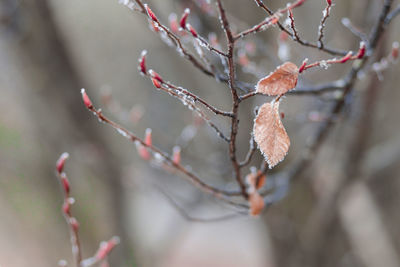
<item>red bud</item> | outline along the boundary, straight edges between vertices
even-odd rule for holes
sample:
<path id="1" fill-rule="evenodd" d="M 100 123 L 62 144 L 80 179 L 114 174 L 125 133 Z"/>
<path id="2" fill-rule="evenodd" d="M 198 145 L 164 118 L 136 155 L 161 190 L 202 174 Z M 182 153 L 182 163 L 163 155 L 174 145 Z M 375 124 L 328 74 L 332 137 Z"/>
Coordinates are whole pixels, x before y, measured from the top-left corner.
<path id="1" fill-rule="evenodd" d="M 173 33 L 177 33 L 179 28 L 177 20 L 177 17 L 175 13 L 172 13 L 170 14 L 168 19 L 169 19 L 170 28 Z"/>
<path id="2" fill-rule="evenodd" d="M 113 237 L 113 238 L 106 242 L 102 242 L 97 252 L 95 257 L 99 260 L 103 260 L 111 251 L 116 245 L 120 242 L 118 237 Z"/>
<path id="3" fill-rule="evenodd" d="M 74 231 L 77 232 L 79 228 L 79 224 L 77 220 L 75 219 L 77 218 L 71 217 L 69 220 L 69 222 Z"/>
<path id="4" fill-rule="evenodd" d="M 330 7 L 332 4 L 332 0 L 326 0 L 327 3 Z"/>
<path id="5" fill-rule="evenodd" d="M 160 75 L 156 72 L 152 70 L 149 70 L 150 75 L 155 79 L 159 81 L 161 83 L 163 83 L 164 82 Z"/>
<path id="6" fill-rule="evenodd" d="M 137 151 L 139 155 L 142 159 L 146 160 L 146 161 L 151 159 L 151 155 L 149 151 L 148 151 L 146 147 L 144 147 L 141 143 L 137 142 L 135 143 L 136 145 Z"/>
<path id="7" fill-rule="evenodd" d="M 84 104 L 88 109 L 92 109 L 93 107 L 93 105 L 84 88 L 82 88 L 81 91 L 82 97 Z"/>
<path id="8" fill-rule="evenodd" d="M 152 78 L 153 85 L 157 88 L 161 88 L 161 83 L 159 82 L 160 81 L 155 78 Z"/>
<path id="9" fill-rule="evenodd" d="M 357 59 L 360 59 L 364 57 L 366 50 L 366 46 L 364 42 L 362 42 L 361 41 L 359 50 L 356 56 Z"/>
<path id="10" fill-rule="evenodd" d="M 66 175 L 62 176 L 61 181 L 63 188 L 66 194 L 68 195 L 70 191 L 70 185 L 68 180 L 66 176 L 64 176 Z"/>
<path id="11" fill-rule="evenodd" d="M 302 64 L 299 69 L 299 73 L 302 73 L 304 71 L 308 61 L 308 58 L 306 58 L 302 63 Z"/>
<path id="12" fill-rule="evenodd" d="M 155 22 L 158 22 L 158 20 L 154 13 L 153 12 L 148 6 L 147 4 L 143 5 L 145 6 L 148 16 Z"/>
<path id="13" fill-rule="evenodd" d="M 141 53 L 141 57 L 139 59 L 139 70 L 141 73 L 146 75 L 147 74 L 146 63 L 146 57 L 147 51 L 145 50 L 144 49 Z"/>
<path id="14" fill-rule="evenodd" d="M 392 50 L 391 55 L 394 60 L 396 60 L 399 56 L 399 44 L 398 42 L 394 42 L 392 45 Z"/>
<path id="15" fill-rule="evenodd" d="M 340 63 L 344 63 L 351 59 L 352 55 L 352 52 L 348 52 L 348 54 L 340 59 L 339 61 Z"/>
<path id="16" fill-rule="evenodd" d="M 64 214 L 69 215 L 70 215 L 70 204 L 67 199 L 66 201 L 64 201 L 62 208 Z"/>
<path id="17" fill-rule="evenodd" d="M 64 152 L 57 161 L 56 166 L 56 168 L 58 173 L 62 173 L 63 171 L 66 159 L 68 159 L 69 155 L 67 152 Z"/>
<path id="18" fill-rule="evenodd" d="M 186 28 L 186 24 L 187 18 L 190 13 L 190 9 L 186 8 L 180 20 L 179 24 L 182 29 L 185 29 Z"/>
<path id="19" fill-rule="evenodd" d="M 198 36 L 198 35 L 195 29 L 189 24 L 187 24 L 187 27 L 189 31 L 190 31 L 193 36 L 193 37 L 197 38 Z"/>
<path id="20" fill-rule="evenodd" d="M 152 146 L 152 130 L 149 128 L 147 128 L 145 132 L 145 144 L 149 146 Z"/>
<path id="21" fill-rule="evenodd" d="M 175 146 L 173 149 L 173 163 L 178 164 L 180 164 L 181 158 L 181 148 L 179 146 Z"/>

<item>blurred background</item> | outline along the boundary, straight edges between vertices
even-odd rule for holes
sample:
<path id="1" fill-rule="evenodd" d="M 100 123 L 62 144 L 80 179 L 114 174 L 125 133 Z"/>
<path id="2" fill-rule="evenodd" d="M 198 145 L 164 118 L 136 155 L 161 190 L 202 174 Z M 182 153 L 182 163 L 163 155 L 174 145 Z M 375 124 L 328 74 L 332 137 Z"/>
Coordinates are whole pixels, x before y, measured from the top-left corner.
<path id="1" fill-rule="evenodd" d="M 137 60 L 143 48 L 148 51 L 148 66 L 173 83 L 185 87 L 224 110 L 230 110 L 231 98 L 227 87 L 202 74 L 161 40 L 141 14 L 131 11 L 116 0 L 0 0 L 0 267 L 55 266 L 62 258 L 73 266 L 68 229 L 61 212 L 62 194 L 54 172 L 56 159 L 65 151 L 71 153 L 66 168 L 76 202 L 71 209 L 79 222 L 84 257 L 94 255 L 100 241 L 119 235 L 122 243 L 111 253 L 110 266 L 281 266 L 400 266 L 400 214 L 398 209 L 400 185 L 399 65 L 391 65 L 378 76 L 374 73 L 364 73 L 318 156 L 306 173 L 292 182 L 288 195 L 257 218 L 242 216 L 220 222 L 208 223 L 191 222 L 183 218 L 159 189 L 171 196 L 193 217 L 212 218 L 233 213 L 232 209 L 208 197 L 178 176 L 153 167 L 138 157 L 135 147 L 109 127 L 100 123 L 83 107 L 79 90 L 84 86 L 97 107 L 102 107 L 105 113 L 142 137 L 147 127 L 153 129 L 153 144 L 168 152 L 177 144 L 182 146 L 182 160 L 207 182 L 234 189 L 227 148 L 208 127 L 203 125 L 177 100 L 156 90 L 148 79 L 141 77 L 137 70 Z M 251 45 L 246 51 L 253 67 L 239 71 L 237 76 L 242 80 L 254 84 L 283 61 L 289 60 L 299 65 L 306 56 L 313 62 L 330 56 L 289 41 L 283 45 L 279 39 L 279 31 L 274 28 L 249 39 Z M 284 170 L 299 158 L 310 137 L 324 119 L 324 113 L 333 104 L 329 94 L 325 96 L 288 96 L 280 106 L 285 114 L 284 123 L 292 142 L 289 155 L 273 172 Z M 328 21 L 325 42 L 330 46 L 348 50 L 357 50 L 360 40 L 341 24 L 341 19 L 346 16 L 361 30 L 368 33 L 384 1 L 362 0 L 337 0 Z M 152 0 L 150 5 L 161 21 L 167 24 L 170 13 L 181 14 L 186 7 L 191 8 L 190 22 L 203 37 L 214 31 L 223 45 L 224 39 L 218 20 L 212 16 L 215 5 L 199 0 Z M 294 12 L 298 31 L 304 39 L 315 40 L 325 1 L 309 0 Z M 254 2 L 224 0 L 229 17 L 238 30 L 243 30 L 263 19 L 265 15 Z M 265 98 L 257 97 L 245 103 L 240 113 L 239 154 L 242 159 L 246 152 L 256 106 L 265 102 Z M 350 69 L 351 63 L 322 70 L 310 70 L 301 80 L 301 85 L 316 84 L 341 78 Z M 379 58 L 390 54 L 392 41 L 399 41 L 400 23 L 398 19 L 390 25 L 377 50 Z M 282 1 L 275 0 L 265 3 L 275 10 L 284 5 Z M 227 133 L 229 121 L 215 119 Z M 356 148 L 357 171 L 352 170 L 352 156 Z M 337 186 L 343 178 L 352 181 L 344 187 Z M 262 159 L 258 152 L 252 165 L 259 165 Z M 369 88 L 375 88 L 373 97 L 367 93 Z"/>

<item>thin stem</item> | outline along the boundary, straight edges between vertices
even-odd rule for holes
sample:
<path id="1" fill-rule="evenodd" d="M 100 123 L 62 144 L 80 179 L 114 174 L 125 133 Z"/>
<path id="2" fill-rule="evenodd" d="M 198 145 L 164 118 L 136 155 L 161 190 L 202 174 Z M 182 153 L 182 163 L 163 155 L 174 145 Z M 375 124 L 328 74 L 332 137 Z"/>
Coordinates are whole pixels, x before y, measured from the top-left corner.
<path id="1" fill-rule="evenodd" d="M 217 5 L 221 23 L 225 33 L 228 44 L 228 65 L 229 79 L 228 84 L 231 91 L 233 105 L 232 108 L 232 112 L 233 116 L 231 120 L 231 133 L 229 147 L 229 153 L 230 157 L 234 170 L 236 180 L 239 185 L 241 189 L 242 195 L 247 199 L 248 195 L 246 190 L 246 186 L 244 182 L 241 177 L 240 166 L 237 160 L 236 155 L 236 136 L 237 138 L 239 120 L 238 119 L 239 103 L 240 103 L 238 94 L 235 87 L 235 67 L 233 59 L 235 40 L 233 35 L 223 6 L 221 0 L 217 0 Z"/>
<path id="2" fill-rule="evenodd" d="M 157 154 L 161 156 L 163 160 L 176 170 L 183 174 L 185 178 L 204 192 L 208 193 L 214 196 L 215 198 L 226 201 L 232 196 L 237 196 L 241 194 L 240 192 L 236 191 L 229 191 L 217 188 L 210 185 L 204 182 L 191 171 L 179 163 L 176 163 L 169 155 L 152 145 L 147 144 L 146 142 L 129 131 L 117 123 L 111 120 L 102 114 L 101 110 L 95 109 L 93 105 L 87 108 L 101 121 L 109 125 L 115 129 L 131 142 L 136 142 L 150 150 L 153 154 Z"/>
<path id="3" fill-rule="evenodd" d="M 246 155 L 245 159 L 239 164 L 241 168 L 246 166 L 250 163 L 253 156 L 257 150 L 257 146 L 254 139 L 253 135 L 251 135 L 249 149 L 247 154 Z"/>
<path id="4" fill-rule="evenodd" d="M 338 55 L 342 56 L 346 55 L 346 51 L 331 48 L 327 47 L 319 47 L 318 44 L 308 42 L 308 41 L 301 39 L 297 36 L 298 38 L 295 36 L 278 21 L 276 24 L 277 24 L 280 30 L 288 34 L 297 43 L 303 46 L 317 49 L 325 52 L 332 55 Z M 262 1 L 263 0 L 254 0 L 260 8 L 264 10 L 265 12 L 271 16 L 275 13 L 265 5 Z M 280 10 L 282 11 L 278 11 L 274 14 L 293 9 L 299 5 L 294 5 L 294 7 L 292 3 L 291 8 L 285 10 L 285 9 Z M 298 1 L 294 4 L 299 3 L 301 4 L 305 1 Z M 265 21 L 262 22 L 257 25 L 263 26 L 261 24 L 265 22 Z"/>
<path id="5" fill-rule="evenodd" d="M 387 15 L 385 19 L 384 24 L 387 25 L 398 15 L 400 14 L 400 3 L 394 10 Z"/>
<path id="6" fill-rule="evenodd" d="M 329 1 L 328 0 L 327 5 L 323 12 L 323 16 L 322 18 L 318 30 L 319 28 L 318 35 L 318 40 L 317 42 L 320 49 L 324 48 L 323 37 L 324 39 L 324 30 L 326 26 L 326 22 L 330 14 L 330 12 L 332 5 L 331 1 Z"/>

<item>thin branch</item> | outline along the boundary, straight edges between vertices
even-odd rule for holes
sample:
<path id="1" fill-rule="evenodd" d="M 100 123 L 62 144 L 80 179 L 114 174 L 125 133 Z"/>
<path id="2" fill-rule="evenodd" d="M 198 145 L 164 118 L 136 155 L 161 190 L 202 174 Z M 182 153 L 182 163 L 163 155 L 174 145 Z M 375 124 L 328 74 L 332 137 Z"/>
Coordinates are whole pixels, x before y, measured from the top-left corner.
<path id="1" fill-rule="evenodd" d="M 217 0 L 217 4 L 220 20 L 225 33 L 228 44 L 228 63 L 229 79 L 228 83 L 231 90 L 233 104 L 232 111 L 233 116 L 231 120 L 231 133 L 229 147 L 229 152 L 235 175 L 236 180 L 240 187 L 243 197 L 247 199 L 248 195 L 246 190 L 246 186 L 244 182 L 241 177 L 240 166 L 237 160 L 236 155 L 236 140 L 238 129 L 239 120 L 238 119 L 239 103 L 240 103 L 238 94 L 235 87 L 235 67 L 233 59 L 234 53 L 235 40 L 230 27 L 229 22 L 226 16 L 225 10 L 221 2 L 221 0 Z"/>
<path id="2" fill-rule="evenodd" d="M 84 101 L 85 105 L 99 120 L 101 122 L 108 124 L 124 137 L 130 141 L 134 143 L 138 143 L 146 148 L 152 152 L 153 154 L 158 155 L 162 158 L 164 162 L 168 164 L 179 172 L 183 174 L 186 179 L 204 192 L 208 193 L 212 195 L 216 198 L 222 200 L 227 201 L 229 197 L 241 195 L 239 191 L 229 191 L 217 188 L 210 185 L 204 182 L 191 171 L 179 163 L 176 162 L 166 153 L 157 148 L 153 145 L 148 144 L 143 140 L 128 130 L 117 123 L 104 116 L 101 109 L 96 109 L 93 105 L 91 101 L 85 100 L 85 94 L 87 98 L 88 97 L 84 91 L 82 91 Z"/>
<path id="3" fill-rule="evenodd" d="M 246 166 L 250 163 L 253 156 L 257 150 L 257 146 L 254 139 L 253 135 L 251 135 L 249 149 L 247 154 L 246 155 L 245 159 L 239 164 L 241 168 Z"/>
<path id="4" fill-rule="evenodd" d="M 62 188 L 64 198 L 64 202 L 62 208 L 64 218 L 68 225 L 70 234 L 70 239 L 72 247 L 72 252 L 75 262 L 76 267 L 81 267 L 82 255 L 80 240 L 79 235 L 79 224 L 76 218 L 72 216 L 71 210 L 71 206 L 74 201 L 70 196 L 70 187 L 68 178 L 65 172 L 63 171 L 65 162 L 70 155 L 67 153 L 63 153 L 58 160 L 56 165 L 57 175 L 59 181 Z"/>
<path id="5" fill-rule="evenodd" d="M 149 77 L 152 81 L 154 86 L 158 89 L 168 93 L 169 95 L 173 96 L 181 101 L 184 105 L 188 106 L 190 110 L 192 110 L 196 113 L 212 128 L 216 131 L 217 135 L 225 141 L 228 142 L 230 141 L 216 125 L 208 118 L 204 112 L 195 105 L 196 100 L 200 102 L 215 113 L 221 115 L 225 116 L 232 117 L 231 113 L 221 111 L 215 108 L 203 100 L 187 90 L 176 86 L 168 82 L 165 82 L 157 73 L 152 70 L 146 71 L 145 60 L 144 55 L 146 54 L 142 52 L 142 57 L 140 60 L 140 70 L 142 75 Z"/>
<path id="6" fill-rule="evenodd" d="M 331 48 L 327 47 L 319 47 L 318 44 L 308 42 L 308 41 L 297 38 L 287 29 L 278 21 L 276 23 L 281 31 L 285 32 L 286 33 L 290 36 L 291 36 L 294 41 L 299 44 L 306 47 L 318 49 L 332 55 L 337 55 L 342 56 L 346 55 L 346 51 Z M 271 16 L 274 15 L 273 11 L 266 6 L 262 1 L 263 0 L 254 0 L 258 6 Z M 298 5 L 293 6 L 293 3 L 287 10 L 283 9 L 281 11 L 277 11 L 275 14 L 279 13 L 280 12 L 285 12 L 294 8 L 298 6 Z M 305 1 L 299 1 L 295 2 L 301 4 Z M 258 25 L 262 26 L 263 25 L 259 25 L 266 22 L 264 21 L 258 24 Z"/>
<path id="7" fill-rule="evenodd" d="M 162 188 L 160 186 L 156 185 L 157 190 L 160 192 L 176 211 L 186 220 L 190 222 L 201 223 L 212 223 L 225 221 L 241 217 L 248 215 L 247 209 L 243 212 L 234 213 L 216 217 L 210 218 L 200 218 L 192 216 L 178 203 L 175 199 Z"/>
<path id="8" fill-rule="evenodd" d="M 384 23 L 386 25 L 390 24 L 390 23 L 394 18 L 400 14 L 400 3 L 395 9 L 386 16 Z"/>
<path id="9" fill-rule="evenodd" d="M 349 18 L 342 18 L 341 23 L 347 28 L 356 36 L 362 40 L 365 41 L 368 39 L 368 36 L 358 28 L 352 24 L 352 23 Z"/>
<path id="10" fill-rule="evenodd" d="M 345 79 L 345 86 L 343 86 L 343 92 L 341 97 L 337 99 L 327 117 L 328 119 L 319 127 L 314 136 L 313 140 L 307 148 L 300 160 L 296 163 L 292 169 L 287 172 L 288 176 L 291 180 L 297 177 L 300 177 L 303 172 L 310 164 L 315 155 L 327 137 L 331 129 L 337 120 L 337 116 L 342 110 L 345 104 L 346 95 L 350 94 L 355 85 L 358 73 L 363 69 L 384 32 L 384 22 L 392 4 L 393 0 L 385 0 L 384 4 L 379 17 L 372 30 L 368 42 L 371 53 L 367 53 L 361 60 L 359 64 L 354 65 Z"/>
<path id="11" fill-rule="evenodd" d="M 292 10 L 290 9 L 288 10 L 289 14 L 289 18 L 291 22 L 290 26 L 292 30 L 292 35 L 291 33 L 292 38 L 298 42 L 302 39 L 300 38 L 296 28 L 295 27 L 295 22 Z"/>
<path id="12" fill-rule="evenodd" d="M 327 5 L 323 12 L 323 16 L 321 20 L 320 24 L 318 28 L 318 40 L 317 42 L 320 49 L 322 49 L 324 46 L 323 40 L 324 36 L 324 30 L 326 26 L 326 22 L 330 14 L 330 11 L 332 6 L 332 2 L 333 1 L 329 0 L 327 1 Z"/>

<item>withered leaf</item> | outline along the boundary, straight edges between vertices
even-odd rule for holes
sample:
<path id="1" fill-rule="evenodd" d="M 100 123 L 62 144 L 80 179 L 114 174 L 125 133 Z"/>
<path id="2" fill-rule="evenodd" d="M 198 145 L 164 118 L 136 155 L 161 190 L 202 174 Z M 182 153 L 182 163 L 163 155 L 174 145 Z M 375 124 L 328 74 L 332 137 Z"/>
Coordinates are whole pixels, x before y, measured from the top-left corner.
<path id="1" fill-rule="evenodd" d="M 250 206 L 250 215 L 255 216 L 259 215 L 262 211 L 265 205 L 264 200 L 260 194 L 256 191 L 255 191 L 250 194 L 249 193 L 249 197 L 248 201 Z"/>
<path id="2" fill-rule="evenodd" d="M 288 91 L 296 87 L 299 71 L 298 73 L 298 68 L 295 64 L 290 62 L 287 62 L 276 68 L 276 70 L 271 73 L 266 77 L 259 80 L 256 86 L 256 92 L 264 94 L 270 96 L 275 96 L 284 94 Z"/>
<path id="3" fill-rule="evenodd" d="M 274 167 L 276 165 L 283 160 L 287 153 L 290 145 L 290 140 L 280 118 L 279 111 L 279 101 L 273 101 L 270 103 L 266 103 L 260 107 L 260 108 L 254 122 L 253 132 L 254 138 L 259 148 L 263 154 L 270 168 Z"/>
<path id="4" fill-rule="evenodd" d="M 252 187 L 258 190 L 264 186 L 266 182 L 266 175 L 264 174 L 259 170 L 258 171 L 249 173 L 246 177 L 246 182 Z"/>

